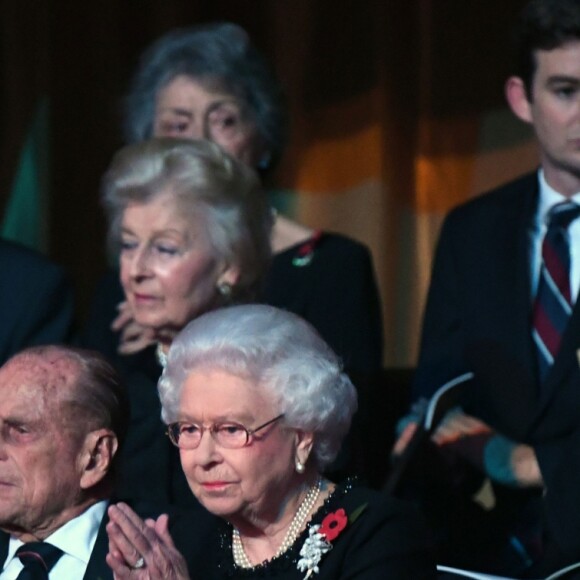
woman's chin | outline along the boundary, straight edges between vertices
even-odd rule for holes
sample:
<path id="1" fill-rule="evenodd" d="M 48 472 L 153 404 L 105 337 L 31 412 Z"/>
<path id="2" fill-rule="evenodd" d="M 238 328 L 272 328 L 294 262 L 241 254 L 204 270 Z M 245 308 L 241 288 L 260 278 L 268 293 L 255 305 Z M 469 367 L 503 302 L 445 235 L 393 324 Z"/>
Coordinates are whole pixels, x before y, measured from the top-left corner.
<path id="1" fill-rule="evenodd" d="M 195 493 L 197 498 L 206 509 L 215 515 L 225 517 L 229 514 L 234 513 L 239 510 L 239 499 L 231 494 L 231 486 L 224 485 L 222 486 L 216 486 L 212 489 L 203 488 Z"/>
<path id="2" fill-rule="evenodd" d="M 135 321 L 149 333 L 156 336 L 162 336 L 165 332 L 168 327 L 166 320 L 161 318 L 157 316 L 149 315 L 145 313 L 145 314 L 135 316 Z"/>
<path id="3" fill-rule="evenodd" d="M 229 516 L 238 512 L 239 507 L 236 501 L 235 504 L 231 502 L 211 500 L 208 501 L 204 499 L 198 498 L 205 509 L 214 515 L 225 519 L 229 519 Z"/>

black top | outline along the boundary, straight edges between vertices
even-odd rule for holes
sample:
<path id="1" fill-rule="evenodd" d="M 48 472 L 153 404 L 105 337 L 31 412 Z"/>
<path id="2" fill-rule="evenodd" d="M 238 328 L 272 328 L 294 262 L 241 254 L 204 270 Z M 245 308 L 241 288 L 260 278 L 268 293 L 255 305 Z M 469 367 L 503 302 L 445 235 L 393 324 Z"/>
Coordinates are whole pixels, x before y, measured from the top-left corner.
<path id="1" fill-rule="evenodd" d="M 232 527 L 223 521 L 214 540 L 214 549 L 207 563 L 208 570 L 212 571 L 210 578 L 276 578 L 280 580 L 302 580 L 306 575 L 306 571 L 299 571 L 297 565 L 301 557 L 300 553 L 313 525 L 321 524 L 326 517 L 342 509 L 348 521 L 345 527 L 331 543 L 332 549 L 321 556 L 318 565 L 320 573 L 310 576 L 316 580 L 338 580 L 342 579 L 371 580 L 418 580 L 435 578 L 435 566 L 432 560 L 423 523 L 413 508 L 406 504 L 385 496 L 347 480 L 336 488 L 323 505 L 313 516 L 310 523 L 290 549 L 279 557 L 251 569 L 245 569 L 235 566 L 231 550 Z"/>
<path id="2" fill-rule="evenodd" d="M 301 316 L 312 324 L 333 349 L 343 359 L 346 370 L 362 373 L 372 373 L 381 367 L 383 344 L 381 306 L 370 253 L 364 245 L 342 235 L 326 233 L 317 233 L 309 240 L 274 255 L 270 269 L 266 277 L 262 302 L 288 310 Z M 110 271 L 103 277 L 98 285 L 81 342 L 84 346 L 98 350 L 113 360 L 117 359 L 118 335 L 110 330 L 110 324 L 117 314 L 117 306 L 124 298 L 117 271 Z"/>
<path id="3" fill-rule="evenodd" d="M 265 284 L 264 299 L 265 303 L 288 310 L 301 316 L 313 325 L 330 346 L 343 360 L 346 370 L 358 372 L 373 372 L 381 367 L 383 345 L 381 307 L 370 253 L 365 246 L 344 236 L 327 233 L 318 233 L 313 236 L 310 241 L 296 245 L 275 255 Z"/>

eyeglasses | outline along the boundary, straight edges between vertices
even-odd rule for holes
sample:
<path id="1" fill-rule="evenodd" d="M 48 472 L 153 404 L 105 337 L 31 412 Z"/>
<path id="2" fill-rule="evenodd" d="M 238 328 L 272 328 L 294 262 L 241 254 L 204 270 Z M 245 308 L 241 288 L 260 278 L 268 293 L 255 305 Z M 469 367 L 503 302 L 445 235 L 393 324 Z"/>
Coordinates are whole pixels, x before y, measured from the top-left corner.
<path id="1" fill-rule="evenodd" d="M 194 449 L 198 447 L 201 441 L 204 431 L 208 431 L 215 442 L 220 446 L 224 448 L 233 449 L 243 448 L 249 444 L 254 434 L 284 417 L 284 414 L 281 414 L 254 429 L 248 429 L 239 423 L 229 422 L 214 423 L 209 428 L 190 422 L 177 422 L 169 424 L 166 433 L 173 444 L 182 449 Z"/>

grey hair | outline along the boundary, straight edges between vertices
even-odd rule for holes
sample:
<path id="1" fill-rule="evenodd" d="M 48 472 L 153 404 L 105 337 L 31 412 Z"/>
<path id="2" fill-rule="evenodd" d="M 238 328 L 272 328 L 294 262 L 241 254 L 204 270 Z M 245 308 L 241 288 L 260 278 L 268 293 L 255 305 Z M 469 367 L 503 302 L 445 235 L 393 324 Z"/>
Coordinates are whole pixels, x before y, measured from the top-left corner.
<path id="1" fill-rule="evenodd" d="M 315 433 L 313 454 L 318 467 L 321 471 L 333 461 L 348 430 L 357 407 L 357 396 L 354 386 L 343 371 L 338 357 L 307 322 L 292 313 L 266 305 L 244 305 L 219 309 L 203 315 L 187 325 L 172 344 L 165 369 L 158 385 L 162 408 L 162 419 L 167 423 L 177 420 L 182 387 L 189 374 L 200 369 L 218 369 L 250 381 L 258 388 L 272 396 L 279 413 L 284 413 L 284 421 L 289 427 Z"/>
<path id="2" fill-rule="evenodd" d="M 287 141 L 287 108 L 280 84 L 265 59 L 250 42 L 247 33 L 240 27 L 232 23 L 220 22 L 171 31 L 159 39 L 144 52 L 125 99 L 124 130 L 126 140 L 130 143 L 147 139 L 152 136 L 156 102 L 159 92 L 178 76 L 184 75 L 211 87 L 217 87 L 241 100 L 248 108 L 270 156 L 270 166 L 279 159 Z"/>
<path id="3" fill-rule="evenodd" d="M 43 345 L 30 347 L 13 356 L 6 364 L 23 363 L 31 370 L 38 369 L 39 379 L 38 387 L 42 387 L 53 396 L 64 413 L 63 424 L 68 423 L 74 436 L 81 439 L 92 430 L 103 428 L 110 429 L 116 436 L 118 443 L 117 453 L 112 457 L 106 480 L 113 481 L 119 467 L 120 451 L 125 441 L 130 412 L 128 395 L 119 375 L 99 352 L 74 347 L 57 345 Z M 51 368 L 53 372 L 47 372 L 47 368 Z M 65 389 L 68 384 L 71 389 Z"/>
<path id="4" fill-rule="evenodd" d="M 240 277 L 233 290 L 232 298 L 236 300 L 249 300 L 256 296 L 271 257 L 270 238 L 273 219 L 257 174 L 250 168 L 230 156 L 214 143 L 184 139 L 158 138 L 126 146 L 117 153 L 103 179 L 102 198 L 109 220 L 109 244 L 116 254 L 119 249 L 123 214 L 129 202 L 148 203 L 157 196 L 168 192 L 175 196 L 176 203 L 183 214 L 201 216 L 215 257 L 230 266 L 238 266 Z"/>

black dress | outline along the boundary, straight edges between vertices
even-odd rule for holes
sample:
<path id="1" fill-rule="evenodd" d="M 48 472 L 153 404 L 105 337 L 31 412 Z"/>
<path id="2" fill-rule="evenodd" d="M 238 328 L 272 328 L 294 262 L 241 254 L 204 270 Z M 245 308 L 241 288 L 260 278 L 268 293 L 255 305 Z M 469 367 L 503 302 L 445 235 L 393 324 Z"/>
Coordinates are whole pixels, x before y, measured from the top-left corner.
<path id="1" fill-rule="evenodd" d="M 331 347 L 342 358 L 346 370 L 358 373 L 373 373 L 381 367 L 383 344 L 381 306 L 370 253 L 364 245 L 342 235 L 319 232 L 309 240 L 274 255 L 271 266 L 266 278 L 261 302 L 285 309 L 299 315 L 312 324 Z M 114 361 L 118 357 L 117 351 L 119 336 L 110 330 L 110 324 L 117 314 L 117 305 L 125 299 L 119 280 L 118 272 L 109 271 L 101 280 L 97 288 L 81 341 L 84 347 L 96 349 Z"/>
<path id="2" fill-rule="evenodd" d="M 434 579 L 436 575 L 425 528 L 420 517 L 411 506 L 347 480 L 336 488 L 323 505 L 313 516 L 310 523 L 290 549 L 279 557 L 250 569 L 239 568 L 234 564 L 231 545 L 232 527 L 224 522 L 217 528 L 213 552 L 204 564 L 206 577 L 218 579 L 233 578 L 275 578 L 279 580 L 302 580 L 308 572 L 297 569 L 301 551 L 313 525 L 320 524 L 327 518 L 343 516 L 336 511 L 343 509 L 347 521 L 346 526 L 331 543 L 332 549 L 321 556 L 318 564 L 319 572 L 310 576 L 314 580 L 339 580 L 343 579 L 362 580 L 413 580 Z"/>
<path id="3" fill-rule="evenodd" d="M 263 302 L 287 310 L 299 315 L 312 324 L 331 347 L 342 359 L 346 370 L 357 373 L 372 373 L 381 368 L 383 340 L 381 306 L 370 253 L 364 245 L 342 235 L 318 232 L 307 242 L 296 245 L 275 255 L 266 281 Z"/>

